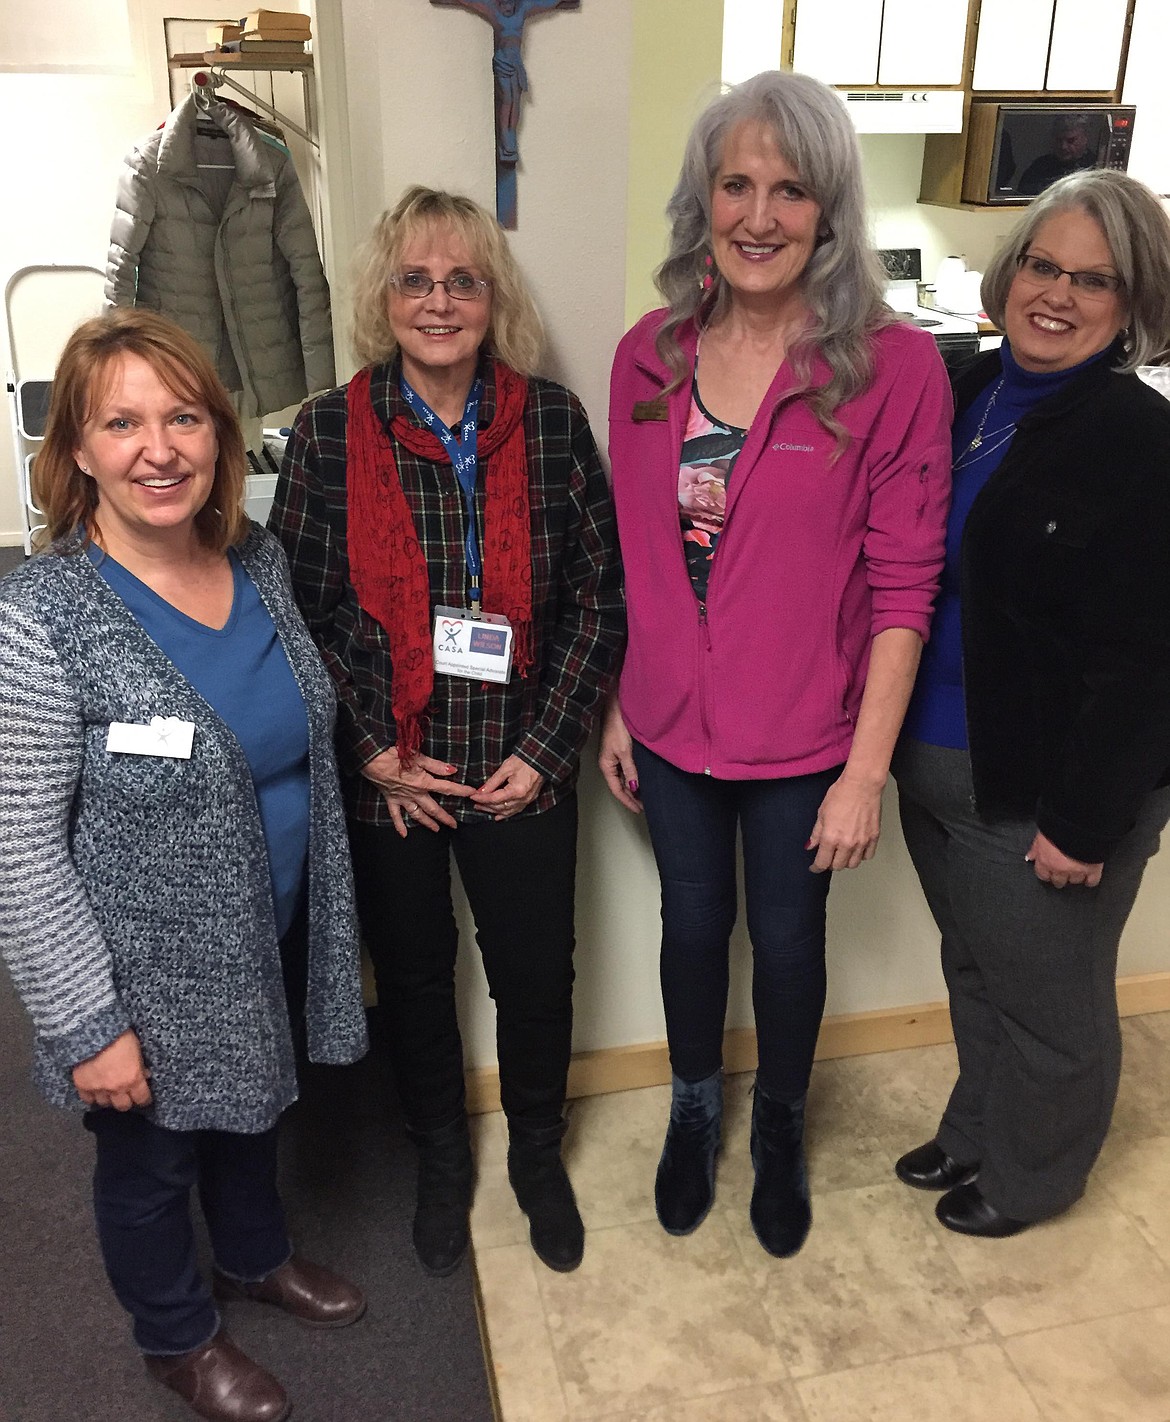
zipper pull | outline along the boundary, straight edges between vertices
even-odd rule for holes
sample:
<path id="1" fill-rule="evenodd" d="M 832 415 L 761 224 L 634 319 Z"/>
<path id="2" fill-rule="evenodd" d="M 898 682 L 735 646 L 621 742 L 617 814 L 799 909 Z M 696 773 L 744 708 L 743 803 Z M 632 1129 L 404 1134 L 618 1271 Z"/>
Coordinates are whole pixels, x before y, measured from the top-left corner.
<path id="1" fill-rule="evenodd" d="M 707 607 L 705 602 L 700 601 L 698 605 L 700 626 L 702 628 L 707 650 L 711 651 L 711 639 L 707 614 Z"/>

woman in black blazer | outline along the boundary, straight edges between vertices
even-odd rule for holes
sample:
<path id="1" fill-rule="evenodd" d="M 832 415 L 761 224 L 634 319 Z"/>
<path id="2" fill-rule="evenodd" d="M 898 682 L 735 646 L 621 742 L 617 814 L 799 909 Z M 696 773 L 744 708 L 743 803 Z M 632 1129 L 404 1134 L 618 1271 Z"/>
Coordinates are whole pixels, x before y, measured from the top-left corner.
<path id="1" fill-rule="evenodd" d="M 1119 939 L 1170 808 L 1170 405 L 1133 373 L 1170 347 L 1170 222 L 1152 192 L 1121 173 L 1100 170 L 1061 179 L 1033 204 L 984 278 L 983 303 L 1007 339 L 958 378 L 947 567 L 935 622 L 894 764 L 905 837 L 941 936 L 960 1071 L 935 1137 L 897 1161 L 897 1175 L 913 1187 L 946 1190 L 936 1210 L 945 1227 L 972 1235 L 1005 1236 L 1062 1211 L 1079 1198 L 1108 1129 L 1120 1075 L 1121 1045 L 1114 983 Z"/>

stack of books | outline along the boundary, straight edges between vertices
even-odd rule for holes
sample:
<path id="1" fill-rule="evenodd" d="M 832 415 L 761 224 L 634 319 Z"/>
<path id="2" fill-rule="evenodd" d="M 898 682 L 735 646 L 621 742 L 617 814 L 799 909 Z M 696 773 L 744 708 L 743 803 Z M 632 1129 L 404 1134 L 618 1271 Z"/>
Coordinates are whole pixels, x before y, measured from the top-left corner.
<path id="1" fill-rule="evenodd" d="M 207 41 L 210 48 L 214 49 L 222 47 L 224 44 L 241 40 L 242 34 L 242 27 L 238 22 L 226 21 L 221 21 L 210 25 L 207 30 Z"/>
<path id="2" fill-rule="evenodd" d="M 311 24 L 309 15 L 299 12 L 289 12 L 262 9 L 250 12 L 240 23 L 218 22 L 208 28 L 208 40 L 214 47 L 216 61 L 222 61 L 226 55 L 252 56 L 273 59 L 306 54 L 306 43 L 311 39 Z"/>

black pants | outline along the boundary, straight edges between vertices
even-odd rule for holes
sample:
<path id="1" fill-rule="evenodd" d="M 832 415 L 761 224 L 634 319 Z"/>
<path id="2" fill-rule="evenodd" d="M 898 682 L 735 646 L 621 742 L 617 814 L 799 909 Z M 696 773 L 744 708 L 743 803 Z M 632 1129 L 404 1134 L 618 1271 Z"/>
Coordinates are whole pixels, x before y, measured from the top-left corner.
<path id="1" fill-rule="evenodd" d="M 558 1125 L 563 1108 L 571 1046 L 577 806 L 575 794 L 548 811 L 499 823 L 463 824 L 455 831 L 411 828 L 405 840 L 392 828 L 350 821 L 357 901 L 363 934 L 373 965 L 387 1043 L 407 1124 L 416 1134 L 438 1129 L 456 1119 L 464 1109 L 463 1054 L 456 1013 L 455 968 L 458 935 L 451 894 L 452 852 L 475 920 L 477 938 L 497 1016 L 497 1044 L 502 1105 L 510 1123 L 534 1132 Z"/>
<path id="2" fill-rule="evenodd" d="M 1140 808 L 1136 824 L 1107 859 L 1099 888 L 1072 886 L 1059 890 L 1040 881 L 1024 858 L 1037 830 L 1034 821 L 1020 819 L 986 823 L 975 812 L 968 753 L 902 738 L 893 761 L 905 839 L 942 938 L 942 964 L 947 983 L 960 1072 L 936 1134 L 941 1147 L 957 1161 L 981 1161 L 979 1187 L 989 1202 L 1009 1217 L 1032 1222 L 1065 1210 L 1079 1197 L 1108 1130 L 1121 1072 L 1121 1044 L 1115 984 L 1118 943 L 1150 858 L 1170 812 L 1170 788 L 1154 791 Z"/>

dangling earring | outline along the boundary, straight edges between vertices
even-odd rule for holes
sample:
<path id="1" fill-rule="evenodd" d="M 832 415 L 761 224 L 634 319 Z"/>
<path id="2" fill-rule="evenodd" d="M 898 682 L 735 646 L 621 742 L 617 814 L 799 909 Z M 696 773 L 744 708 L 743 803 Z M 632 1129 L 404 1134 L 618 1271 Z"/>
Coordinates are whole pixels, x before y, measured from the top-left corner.
<path id="1" fill-rule="evenodd" d="M 704 259 L 704 264 L 706 271 L 699 281 L 700 290 L 705 293 L 710 290 L 713 285 L 714 278 L 711 270 L 713 263 L 712 255 L 708 253 Z"/>

